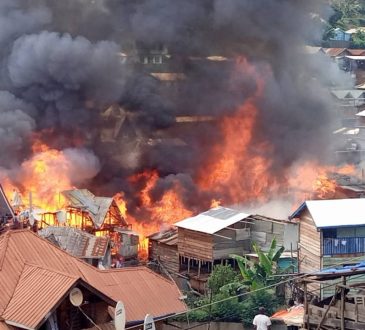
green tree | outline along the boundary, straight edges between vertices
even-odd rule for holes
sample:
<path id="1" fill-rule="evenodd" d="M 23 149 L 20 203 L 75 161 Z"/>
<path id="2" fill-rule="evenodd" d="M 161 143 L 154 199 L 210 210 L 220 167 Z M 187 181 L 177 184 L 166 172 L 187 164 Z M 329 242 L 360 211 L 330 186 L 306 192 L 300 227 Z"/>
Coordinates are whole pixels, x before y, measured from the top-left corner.
<path id="1" fill-rule="evenodd" d="M 365 48 L 365 32 L 362 31 L 358 31 L 358 32 L 352 35 L 352 42 L 351 44 L 352 48 Z"/>
<path id="2" fill-rule="evenodd" d="M 223 287 L 229 284 L 236 282 L 238 282 L 238 273 L 232 269 L 233 268 L 229 265 L 215 265 L 212 272 L 208 279 L 208 287 L 213 295 L 217 294 L 220 290 Z"/>
<path id="3" fill-rule="evenodd" d="M 361 18 L 361 14 L 364 8 L 362 4 L 359 0 L 332 0 L 332 6 L 335 12 L 330 21 L 330 23 L 332 18 L 332 25 L 335 29 L 335 27 L 339 27 L 345 30 L 351 27 L 359 24 L 359 19 Z"/>
<path id="4" fill-rule="evenodd" d="M 263 252 L 261 248 L 254 241 L 253 246 L 254 251 L 258 256 L 258 262 L 251 261 L 245 256 L 233 255 L 229 256 L 237 261 L 243 280 L 243 284 L 249 288 L 250 290 L 254 290 L 272 284 L 281 279 L 279 278 L 274 279 L 272 276 L 278 274 L 277 262 L 284 250 L 284 247 L 277 248 L 277 243 L 275 237 L 272 241 L 268 252 Z"/>

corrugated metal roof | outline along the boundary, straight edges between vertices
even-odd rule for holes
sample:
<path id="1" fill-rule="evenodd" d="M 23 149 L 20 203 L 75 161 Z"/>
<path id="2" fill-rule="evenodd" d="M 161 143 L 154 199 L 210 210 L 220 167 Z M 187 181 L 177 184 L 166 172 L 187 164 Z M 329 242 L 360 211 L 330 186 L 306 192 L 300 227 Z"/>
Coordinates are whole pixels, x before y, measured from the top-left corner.
<path id="1" fill-rule="evenodd" d="M 152 240 L 160 242 L 170 246 L 175 245 L 177 245 L 178 239 L 178 235 L 177 228 L 173 227 L 173 228 L 152 234 L 148 236 L 149 240 Z"/>
<path id="2" fill-rule="evenodd" d="M 231 209 L 223 207 L 217 207 L 211 209 L 196 216 L 185 219 L 174 224 L 176 227 L 181 228 L 197 231 L 209 234 L 213 234 L 248 217 L 251 215 Z"/>
<path id="3" fill-rule="evenodd" d="M 333 57 L 339 56 L 340 55 L 345 52 L 346 52 L 346 48 L 326 48 L 328 49 L 324 49 L 325 53 L 330 56 Z"/>
<path id="4" fill-rule="evenodd" d="M 109 239 L 106 237 L 97 237 L 86 232 L 72 227 L 55 227 L 51 226 L 45 228 L 38 232 L 39 235 L 45 238 L 54 237 L 61 248 L 72 255 L 81 258 L 103 258 L 107 250 Z"/>
<path id="5" fill-rule="evenodd" d="M 0 330 L 16 330 L 16 328 L 12 326 L 7 324 L 4 321 L 0 321 Z"/>
<path id="6" fill-rule="evenodd" d="M 291 218 L 299 217 L 303 210 L 308 209 L 317 228 L 335 227 L 346 226 L 365 225 L 365 198 L 354 198 L 352 199 L 319 200 L 307 201 L 300 206 L 290 217 Z"/>
<path id="7" fill-rule="evenodd" d="M 128 268 L 113 270 L 100 270 L 72 256 L 41 237 L 28 230 L 8 231 L 0 237 L 0 317 L 4 314 L 5 308 L 7 315 L 22 313 L 25 306 L 13 303 L 12 307 L 18 311 L 12 311 L 7 308 L 15 293 L 19 284 L 23 285 L 22 291 L 23 299 L 33 302 L 25 308 L 31 309 L 36 305 L 33 297 L 32 282 L 19 282 L 25 267 L 28 263 L 34 267 L 45 268 L 52 272 L 64 274 L 72 278 L 80 278 L 99 291 L 115 301 L 122 300 L 126 307 L 128 322 L 143 320 L 144 316 L 148 313 L 158 317 L 187 310 L 186 306 L 180 299 L 181 294 L 176 285 L 144 267 Z M 48 302 L 48 294 L 40 299 L 50 311 L 53 306 L 52 301 Z"/>
<path id="8" fill-rule="evenodd" d="M 78 278 L 34 266 L 31 266 L 26 264 L 16 287 L 13 295 L 2 316 L 7 322 L 14 325 L 17 324 L 22 325 L 28 328 L 35 329 L 43 320 L 52 307 L 56 305 L 72 286 L 76 283 Z"/>
<path id="9" fill-rule="evenodd" d="M 81 209 L 88 212 L 90 217 L 95 225 L 95 226 L 100 228 L 103 224 L 106 217 L 107 213 L 112 206 L 114 202 L 113 198 L 107 197 L 98 197 L 92 194 L 89 190 L 85 189 L 74 189 L 61 192 L 66 198 L 70 204 L 70 207 Z M 118 213 L 117 215 L 127 226 L 127 224 L 120 213 L 118 208 L 116 208 Z"/>
<path id="10" fill-rule="evenodd" d="M 332 90 L 331 93 L 339 99 L 343 100 L 350 99 L 359 99 L 364 98 L 364 91 L 362 90 L 355 89 L 351 90 Z"/>
<path id="11" fill-rule="evenodd" d="M 356 114 L 356 116 L 365 117 L 365 110 L 361 111 Z"/>
<path id="12" fill-rule="evenodd" d="M 365 56 L 361 55 L 357 56 L 353 56 L 349 55 L 344 57 L 346 57 L 346 58 L 354 60 L 361 60 L 361 61 L 365 60 Z"/>
<path id="13" fill-rule="evenodd" d="M 365 49 L 347 49 L 347 51 L 348 51 L 350 55 L 357 56 L 364 55 L 365 53 Z"/>
<path id="14" fill-rule="evenodd" d="M 275 313 L 275 314 L 271 316 L 271 319 L 276 320 L 280 320 L 284 322 L 287 326 L 295 326 L 300 327 L 303 325 L 304 315 L 304 307 L 300 306 L 297 306 L 293 307 L 289 310 L 282 310 Z"/>

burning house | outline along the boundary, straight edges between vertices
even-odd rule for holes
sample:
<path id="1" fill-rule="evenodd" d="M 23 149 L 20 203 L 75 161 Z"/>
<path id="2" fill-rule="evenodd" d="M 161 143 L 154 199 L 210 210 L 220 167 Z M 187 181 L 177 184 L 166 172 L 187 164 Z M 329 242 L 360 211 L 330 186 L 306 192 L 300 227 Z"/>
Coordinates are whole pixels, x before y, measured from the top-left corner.
<path id="1" fill-rule="evenodd" d="M 73 227 L 56 227 L 50 226 L 38 231 L 38 234 L 68 253 L 89 263 L 96 267 L 105 268 L 110 268 L 111 264 L 111 245 L 108 237 L 98 237 Z"/>
<path id="2" fill-rule="evenodd" d="M 139 235 L 131 230 L 114 198 L 102 197 L 96 196 L 86 189 L 74 189 L 61 192 L 65 199 L 65 209 L 61 211 L 49 213 L 42 213 L 40 222 L 37 227 L 40 229 L 55 225 L 76 228 L 91 234 L 98 236 L 105 236 L 111 239 L 113 245 L 112 250 L 113 255 L 118 255 L 125 260 L 137 259 L 138 255 Z M 69 234 L 73 231 L 66 229 Z"/>
<path id="3" fill-rule="evenodd" d="M 0 95 L 0 152 L 5 156 L 0 159 L 0 178 L 8 195 L 15 187 L 24 196 L 33 195 L 23 203 L 32 206 L 29 214 L 36 216 L 40 227 L 69 225 L 92 234 L 109 236 L 119 251 L 125 238 L 132 249 L 125 253 L 135 253 L 136 234 L 126 232 L 129 224 L 144 237 L 182 219 L 187 219 L 217 204 L 246 206 L 252 209 L 273 200 L 293 202 L 314 191 L 328 192 L 318 177 L 335 168 L 332 151 L 333 138 L 332 134 L 334 101 L 327 86 L 348 80 L 324 54 L 304 55 L 301 50 L 308 39 L 308 29 L 318 36 L 322 35 L 321 23 L 328 12 L 324 3 L 316 0 L 298 1 L 294 4 L 280 1 L 269 1 L 264 7 L 259 0 L 249 5 L 244 1 L 129 1 L 108 1 L 90 3 L 83 1 L 17 1 L 0 6 L 0 18 L 5 21 L 4 38 L 0 38 L 1 60 L 0 80 L 4 82 Z M 196 231 L 181 227 L 182 245 L 178 247 L 181 265 L 199 268 L 210 267 L 233 251 L 242 251 L 241 243 L 249 245 L 249 224 L 243 226 L 246 219 L 224 226 L 225 221 L 213 218 L 213 222 L 219 225 L 216 232 Z M 191 244 L 205 245 L 200 255 L 184 242 L 186 232 L 193 235 Z M 129 54 L 136 55 L 140 63 L 123 59 Z M 271 236 L 257 234 L 256 239 L 263 242 Z M 118 195 L 123 199 L 117 206 L 112 197 Z M 36 207 L 44 211 L 35 214 Z M 16 22 L 7 17 L 17 17 Z M 86 187 L 79 190 L 72 187 Z"/>

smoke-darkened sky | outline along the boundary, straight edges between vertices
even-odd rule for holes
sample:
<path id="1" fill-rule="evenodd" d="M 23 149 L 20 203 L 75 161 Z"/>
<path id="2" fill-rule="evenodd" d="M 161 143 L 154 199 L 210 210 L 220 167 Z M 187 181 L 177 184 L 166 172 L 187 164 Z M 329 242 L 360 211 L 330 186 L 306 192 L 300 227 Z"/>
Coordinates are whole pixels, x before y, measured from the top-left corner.
<path id="1" fill-rule="evenodd" d="M 271 160 L 273 175 L 282 175 L 285 170 L 302 158 L 329 161 L 332 149 L 331 127 L 335 126 L 334 117 L 335 112 L 327 87 L 348 80 L 324 54 L 310 56 L 303 53 L 304 45 L 319 41 L 323 30 L 321 19 L 326 18 L 332 13 L 324 1 L 316 0 L 103 0 L 1 0 L 0 7 L 0 150 L 2 155 L 0 165 L 10 175 L 17 177 L 24 161 L 32 156 L 31 143 L 35 132 L 47 137 L 47 143 L 59 150 L 67 149 L 77 167 L 72 173 L 72 181 L 80 183 L 78 172 L 87 167 L 89 175 L 82 176 L 85 186 L 110 194 L 123 190 L 133 196 L 133 190 L 125 178 L 145 168 L 158 169 L 162 177 L 153 193 L 156 200 L 176 179 L 191 194 L 186 203 L 195 203 L 190 199 L 200 192 L 194 184 L 198 170 L 211 145 L 217 143 L 221 136 L 216 124 L 207 125 L 204 129 L 190 129 L 180 132 L 175 123 L 175 115 L 196 115 L 213 116 L 218 121 L 227 114 L 232 114 L 257 88 L 257 82 L 236 69 L 235 60 L 243 55 L 260 72 L 265 72 L 265 88 L 256 105 L 259 110 L 251 149 L 268 140 L 272 146 L 266 157 Z M 142 44 L 144 50 L 161 44 L 167 47 L 174 72 L 185 73 L 186 79 L 171 91 L 134 62 Z M 100 143 L 100 134 L 104 124 L 100 113 L 112 104 L 118 104 L 129 112 L 129 125 L 136 134 L 126 134 L 114 145 Z M 201 60 L 210 55 L 225 56 L 229 61 L 217 62 Z M 183 139 L 185 147 L 178 147 L 173 143 L 166 143 L 166 137 Z M 131 58 L 125 64 L 120 60 L 119 52 L 125 52 Z M 164 141 L 158 145 L 145 142 L 162 137 Z"/>

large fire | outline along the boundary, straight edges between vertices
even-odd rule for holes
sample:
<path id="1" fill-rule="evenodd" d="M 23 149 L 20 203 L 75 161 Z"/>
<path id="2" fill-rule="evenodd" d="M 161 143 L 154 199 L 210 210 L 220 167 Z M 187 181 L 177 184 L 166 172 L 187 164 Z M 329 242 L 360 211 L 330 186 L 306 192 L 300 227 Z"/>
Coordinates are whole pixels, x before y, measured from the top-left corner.
<path id="1" fill-rule="evenodd" d="M 255 127 L 258 111 L 256 101 L 261 97 L 265 84 L 265 78 L 246 60 L 241 58 L 237 62 L 237 71 L 250 76 L 256 83 L 256 90 L 234 113 L 219 120 L 218 128 L 221 133 L 221 140 L 212 146 L 205 158 L 207 163 L 201 165 L 201 172 L 194 178 L 197 188 L 211 197 L 210 206 L 255 203 L 264 203 L 273 197 L 283 196 L 291 199 L 294 204 L 310 198 L 333 198 L 336 190 L 336 182 L 327 175 L 331 172 L 354 173 L 354 168 L 350 166 L 339 168 L 321 165 L 316 162 L 305 162 L 287 170 L 287 176 L 278 178 L 270 173 L 271 161 L 264 156 L 271 150 L 270 141 L 265 141 L 258 145 L 253 145 L 252 140 L 255 134 Z M 141 250 L 147 250 L 147 236 L 191 215 L 196 211 L 201 211 L 210 205 L 201 205 L 201 210 L 192 209 L 190 205 L 185 205 L 181 192 L 182 188 L 177 181 L 156 200 L 151 197 L 161 176 L 156 170 L 147 169 L 140 173 L 132 175 L 129 179 L 129 184 L 141 188 L 135 197 L 133 213 L 129 212 L 127 200 L 122 193 L 118 193 L 115 197 L 121 211 L 134 230 L 141 234 Z M 15 188 L 23 194 L 25 206 L 31 202 L 28 197 L 31 191 L 33 207 L 38 207 L 46 211 L 55 211 L 65 206 L 60 192 L 72 188 L 72 182 L 69 175 L 70 162 L 62 151 L 50 148 L 43 142 L 36 140 L 33 146 L 33 155 L 22 163 L 21 174 L 16 181 L 11 181 L 4 173 L 2 182 L 9 197 Z"/>

